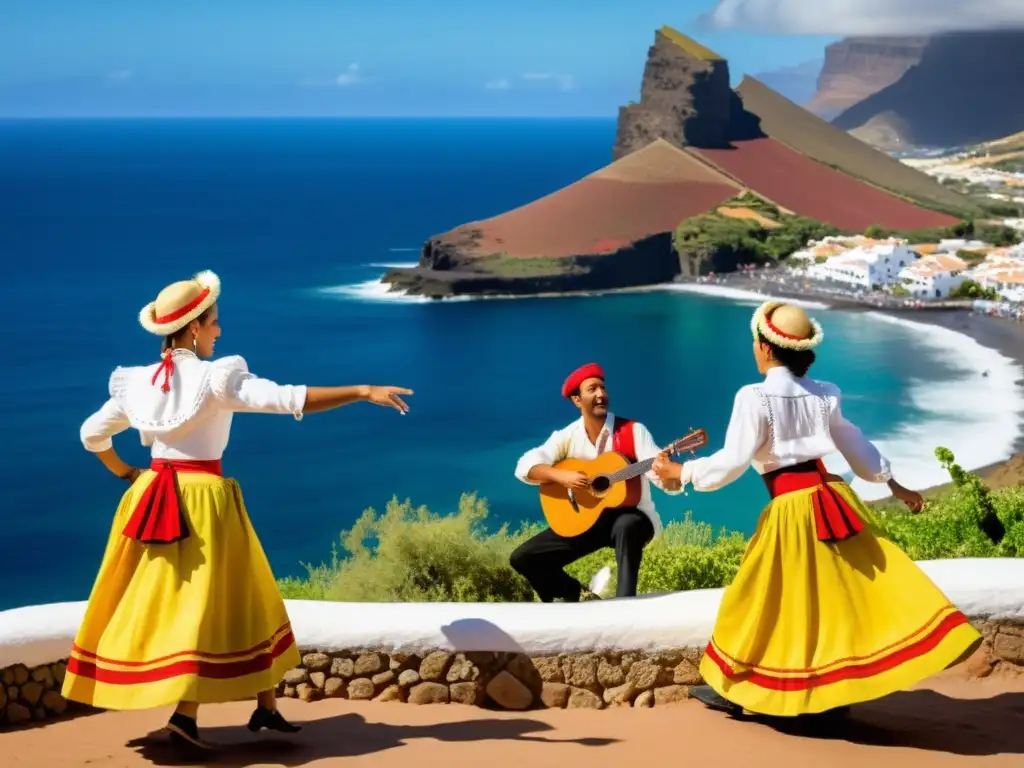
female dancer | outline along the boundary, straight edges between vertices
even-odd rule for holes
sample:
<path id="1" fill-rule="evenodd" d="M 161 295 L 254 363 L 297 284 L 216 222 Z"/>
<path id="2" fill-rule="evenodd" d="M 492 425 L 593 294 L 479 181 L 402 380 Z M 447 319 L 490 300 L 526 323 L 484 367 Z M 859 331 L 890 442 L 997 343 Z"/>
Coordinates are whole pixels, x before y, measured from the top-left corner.
<path id="1" fill-rule="evenodd" d="M 857 496 L 840 477 L 828 475 L 820 459 L 838 448 L 859 478 L 884 483 L 914 513 L 923 507 L 921 496 L 894 481 L 887 461 L 842 414 L 838 387 L 806 377 L 823 336 L 820 326 L 796 306 L 767 301 L 752 316 L 753 352 L 764 381 L 738 391 L 723 448 L 713 455 L 678 464 L 661 456 L 653 469 L 665 479 L 677 479 L 699 491 L 715 491 L 740 477 L 751 463 L 762 476 L 770 496 L 734 581 L 725 591 L 714 630 L 699 669 L 707 685 L 693 691 L 694 696 L 713 708 L 789 717 L 835 710 L 901 690 L 965 659 L 981 644 L 981 636 L 909 557 L 886 539 L 876 538 L 865 525 L 871 515 Z"/>
<path id="2" fill-rule="evenodd" d="M 223 477 L 221 463 L 235 412 L 290 414 L 297 418 L 362 400 L 406 412 L 407 388 L 371 386 L 321 387 L 280 385 L 249 373 L 244 358 L 234 356 L 207 363 L 221 332 L 217 307 L 221 281 L 212 272 L 168 286 L 140 313 L 141 326 L 164 339 L 161 361 L 144 367 L 116 368 L 109 381 L 109 399 L 81 428 L 81 441 L 111 472 L 131 483 L 118 507 L 103 560 L 70 655 L 62 693 L 68 699 L 105 709 L 138 709 L 177 704 L 166 727 L 176 742 L 209 748 L 199 737 L 196 720 L 199 704 L 257 698 L 248 728 L 298 732 L 277 710 L 275 688 L 285 672 L 301 661 L 286 609 L 260 543 L 251 525 L 237 481 Z M 112 447 L 112 435 L 134 427 L 153 456 L 148 471 L 127 466 Z"/>

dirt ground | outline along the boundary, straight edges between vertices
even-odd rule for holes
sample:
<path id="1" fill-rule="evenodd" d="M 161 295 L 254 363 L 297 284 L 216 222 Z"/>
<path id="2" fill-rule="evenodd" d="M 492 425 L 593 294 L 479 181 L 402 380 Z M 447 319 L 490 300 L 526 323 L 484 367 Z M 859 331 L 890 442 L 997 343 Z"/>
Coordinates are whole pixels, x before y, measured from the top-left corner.
<path id="1" fill-rule="evenodd" d="M 59 768 L 63 766 L 135 767 L 190 764 L 236 766 L 349 766 L 500 767 L 525 765 L 533 767 L 582 765 L 588 768 L 659 765 L 791 767 L 803 765 L 860 768 L 1024 765 L 1024 677 L 967 680 L 960 673 L 948 673 L 924 687 L 853 708 L 849 720 L 826 728 L 733 719 L 693 701 L 653 709 L 577 710 L 541 710 L 517 713 L 495 712 L 458 705 L 412 705 L 332 700 L 309 704 L 288 700 L 281 702 L 282 712 L 305 728 L 296 736 L 252 735 L 243 727 L 251 708 L 246 702 L 205 707 L 199 716 L 204 738 L 219 745 L 216 755 L 204 760 L 184 759 L 173 751 L 161 729 L 169 712 L 163 710 L 92 715 L 0 734 L 0 765 L 12 768 Z"/>

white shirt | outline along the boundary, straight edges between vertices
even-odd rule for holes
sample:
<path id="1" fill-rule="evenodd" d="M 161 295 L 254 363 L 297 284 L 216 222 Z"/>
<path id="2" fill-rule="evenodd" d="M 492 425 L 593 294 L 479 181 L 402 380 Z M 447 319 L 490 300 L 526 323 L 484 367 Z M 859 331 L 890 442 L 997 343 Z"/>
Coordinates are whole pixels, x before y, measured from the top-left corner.
<path id="1" fill-rule="evenodd" d="M 763 383 L 745 386 L 738 391 L 722 449 L 710 456 L 685 462 L 681 477 L 684 487 L 690 483 L 696 491 L 713 491 L 735 481 L 752 465 L 759 474 L 806 461 L 818 459 L 837 450 L 843 455 L 856 475 L 870 482 L 887 482 L 892 477 L 889 463 L 855 425 L 845 419 L 840 408 L 840 389 L 833 384 L 806 378 L 797 378 L 784 367 L 776 367 L 769 370 Z"/>
<path id="2" fill-rule="evenodd" d="M 190 351 L 179 349 L 172 353 L 174 368 L 168 393 L 161 390 L 165 374 L 161 371 L 153 382 L 161 363 L 140 367 L 118 367 L 109 379 L 109 400 L 83 423 L 79 434 L 83 444 L 89 452 L 101 452 L 112 447 L 112 437 L 132 427 L 138 431 L 143 445 L 151 447 L 152 457 L 179 460 L 220 460 L 228 443 L 233 413 L 239 412 L 290 414 L 301 420 L 306 398 L 306 386 L 280 385 L 249 373 L 245 360 L 239 356 L 226 357 L 213 362 L 203 361 Z"/>
<path id="3" fill-rule="evenodd" d="M 528 477 L 529 470 L 536 465 L 553 465 L 567 458 L 594 459 L 601 453 L 613 449 L 612 432 L 615 417 L 610 411 L 595 444 L 591 442 L 582 417 L 562 429 L 555 431 L 542 445 L 527 451 L 519 460 L 515 469 L 515 476 L 523 482 L 532 485 L 540 485 Z M 662 524 L 652 499 L 650 488 L 651 481 L 665 492 L 673 495 L 681 493 L 682 489 L 668 491 L 654 472 L 650 471 L 641 476 L 642 492 L 637 509 L 649 518 L 654 528 L 654 537 L 662 532 Z M 641 423 L 633 422 L 634 447 L 637 460 L 642 461 L 655 457 L 661 450 L 655 443 L 650 431 Z"/>

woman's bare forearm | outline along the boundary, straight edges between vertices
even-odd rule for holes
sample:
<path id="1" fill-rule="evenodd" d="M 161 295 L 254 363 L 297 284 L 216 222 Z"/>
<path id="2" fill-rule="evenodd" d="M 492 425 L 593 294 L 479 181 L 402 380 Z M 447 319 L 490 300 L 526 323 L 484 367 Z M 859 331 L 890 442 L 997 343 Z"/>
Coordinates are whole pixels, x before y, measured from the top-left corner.
<path id="1" fill-rule="evenodd" d="M 307 386 L 306 400 L 303 409 L 303 414 L 321 412 L 369 399 L 371 387 L 367 385 L 356 385 L 352 386 L 332 387 Z"/>
<path id="2" fill-rule="evenodd" d="M 116 476 L 126 480 L 135 468 L 123 461 L 119 456 L 113 447 L 95 454 L 108 470 Z"/>

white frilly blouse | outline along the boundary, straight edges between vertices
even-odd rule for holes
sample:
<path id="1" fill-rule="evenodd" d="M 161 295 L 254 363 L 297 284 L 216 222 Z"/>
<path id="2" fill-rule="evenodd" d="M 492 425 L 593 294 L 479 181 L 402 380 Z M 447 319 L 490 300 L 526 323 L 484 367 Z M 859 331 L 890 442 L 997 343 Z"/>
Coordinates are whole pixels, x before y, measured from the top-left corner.
<path id="1" fill-rule="evenodd" d="M 840 408 L 840 389 L 833 384 L 808 378 L 797 378 L 784 367 L 777 367 L 769 370 L 763 382 L 743 387 L 738 391 L 722 448 L 712 455 L 685 462 L 681 474 L 683 486 L 691 485 L 697 491 L 713 491 L 735 481 L 751 466 L 760 474 L 823 457 L 838 450 L 848 462 L 853 473 L 866 481 L 880 483 L 888 482 L 892 476 L 889 462 L 855 425 L 845 419 Z"/>
<path id="2" fill-rule="evenodd" d="M 228 443 L 233 414 L 237 412 L 289 414 L 301 420 L 307 392 L 305 385 L 281 385 L 250 373 L 245 360 L 238 355 L 205 362 L 188 350 L 178 349 L 171 354 L 174 365 L 167 392 L 162 391 L 164 376 L 159 363 L 138 367 L 118 367 L 110 376 L 108 401 L 82 424 L 80 435 L 83 445 L 89 452 L 100 452 L 111 448 L 113 436 L 133 427 L 139 432 L 142 444 L 150 447 L 153 459 L 192 460 L 220 460 Z"/>

